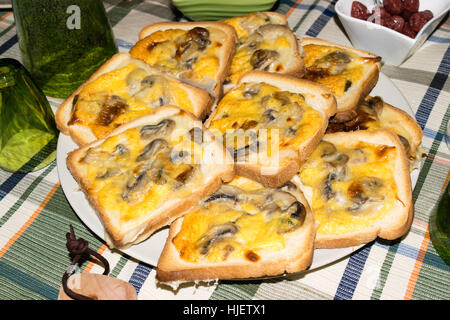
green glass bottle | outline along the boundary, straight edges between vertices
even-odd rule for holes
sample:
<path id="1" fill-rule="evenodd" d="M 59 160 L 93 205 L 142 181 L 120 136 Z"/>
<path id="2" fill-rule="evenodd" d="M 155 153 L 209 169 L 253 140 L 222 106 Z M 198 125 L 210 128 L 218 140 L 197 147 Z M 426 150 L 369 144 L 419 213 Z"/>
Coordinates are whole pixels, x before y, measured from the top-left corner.
<path id="1" fill-rule="evenodd" d="M 450 183 L 448 183 L 437 204 L 430 215 L 429 228 L 430 235 L 433 245 L 440 256 L 444 260 L 449 267 L 450 265 Z"/>
<path id="2" fill-rule="evenodd" d="M 118 51 L 111 27 L 101 0 L 12 0 L 14 16 L 17 28 L 18 40 L 24 65 L 31 74 L 34 80 L 47 96 L 65 98 L 74 91 L 102 64 Z"/>
<path id="3" fill-rule="evenodd" d="M 58 131 L 55 124 L 53 112 L 45 96 L 32 80 L 30 74 L 16 59 L 0 59 L 0 168 L 12 172 L 19 172 L 24 173 L 37 170 L 46 166 L 55 159 Z"/>

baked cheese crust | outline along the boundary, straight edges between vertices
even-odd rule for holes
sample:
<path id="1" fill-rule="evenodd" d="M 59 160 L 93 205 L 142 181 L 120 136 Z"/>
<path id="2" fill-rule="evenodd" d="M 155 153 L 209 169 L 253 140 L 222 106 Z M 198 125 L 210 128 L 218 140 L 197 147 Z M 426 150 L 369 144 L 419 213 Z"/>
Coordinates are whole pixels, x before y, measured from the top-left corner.
<path id="1" fill-rule="evenodd" d="M 104 137 L 115 128 L 136 118 L 154 112 L 156 108 L 166 105 L 176 105 L 190 112 L 201 120 L 209 110 L 213 101 L 208 93 L 193 86 L 184 83 L 150 66 L 141 60 L 132 58 L 128 53 L 119 53 L 112 57 L 66 100 L 61 104 L 56 113 L 56 121 L 60 130 L 66 134 L 70 134 L 72 138 L 77 144 L 82 145 Z"/>
<path id="2" fill-rule="evenodd" d="M 380 58 L 368 52 L 347 47 L 325 41 L 320 39 L 310 38 L 302 38 L 302 45 L 305 53 L 304 60 L 306 71 L 305 78 L 322 84 L 328 87 L 334 94 L 338 103 L 337 115 L 335 121 L 340 121 L 340 118 L 347 119 L 346 113 L 356 108 L 359 103 L 364 99 L 377 83 L 380 69 L 381 69 Z"/>
<path id="3" fill-rule="evenodd" d="M 408 158 L 411 171 L 419 166 L 422 158 L 422 150 L 420 146 L 423 135 L 423 131 L 416 121 L 407 113 L 389 104 L 385 103 L 381 97 L 373 97 L 369 96 L 355 109 L 355 117 L 348 121 L 340 123 L 329 123 L 327 129 L 327 133 L 340 132 L 345 132 L 359 130 L 374 130 L 382 128 L 388 129 L 396 133 L 402 143 Z"/>
<path id="4" fill-rule="evenodd" d="M 242 75 L 251 70 L 260 70 L 288 74 L 292 74 L 301 77 L 304 72 L 304 65 L 299 53 L 297 40 L 295 36 L 288 26 L 286 19 L 282 16 L 264 12 L 256 12 L 248 15 L 231 18 L 223 21 L 234 27 L 238 36 L 238 41 L 235 53 L 232 60 L 229 74 L 225 81 L 225 91 L 234 86 Z"/>
<path id="5" fill-rule="evenodd" d="M 308 81 L 277 74 L 253 71 L 242 78 L 239 86 L 227 93 L 219 103 L 212 115 L 208 118 L 206 125 L 223 143 L 233 156 L 236 162 L 236 170 L 237 174 L 256 180 L 268 187 L 277 187 L 291 179 L 303 161 L 321 138 L 328 122 L 328 118 L 332 115 L 335 109 L 334 99 L 329 91 L 324 87 Z"/>
<path id="6" fill-rule="evenodd" d="M 252 180 L 237 176 L 231 181 L 223 185 L 219 190 L 202 200 L 197 207 L 186 214 L 171 228 L 173 237 L 169 237 L 166 247 L 161 256 L 157 276 L 161 280 L 166 281 L 196 279 L 255 277 L 300 271 L 310 264 L 313 247 L 312 242 L 314 235 L 313 217 L 309 208 L 296 186 L 290 183 L 278 189 L 266 188 Z M 229 265 L 226 274 L 220 268 Z M 166 264 L 178 260 L 178 264 Z"/>
<path id="7" fill-rule="evenodd" d="M 130 50 L 130 55 L 143 60 L 153 66 L 169 73 L 184 81 L 191 83 L 207 91 L 217 97 L 221 94 L 223 80 L 228 71 L 232 53 L 234 52 L 236 37 L 234 29 L 224 23 L 218 22 L 183 22 L 175 23 L 168 22 L 155 24 L 145 27 L 140 34 L 140 39 Z"/>
<path id="8" fill-rule="evenodd" d="M 316 246 L 326 248 L 355 245 L 368 242 L 375 239 L 377 235 L 387 239 L 394 239 L 403 235 L 409 227 L 412 214 L 412 203 L 411 186 L 407 161 L 400 140 L 390 131 L 381 129 L 374 131 L 367 131 L 327 134 L 300 170 L 298 177 L 312 208 L 317 226 Z"/>
<path id="9" fill-rule="evenodd" d="M 186 112 L 176 107 L 168 106 L 159 108 L 153 115 L 139 118 L 120 128 L 104 138 L 70 153 L 67 159 L 68 168 L 80 184 L 94 208 L 99 212 L 113 246 L 121 247 L 128 246 L 142 240 L 142 234 L 148 236 L 149 230 L 153 231 L 172 220 L 170 203 L 184 203 L 188 204 L 199 196 L 195 193 L 203 194 L 211 186 L 213 193 L 221 182 L 234 173 L 231 159 L 220 144 L 214 142 L 213 136 L 204 130 L 200 122 Z M 211 169 L 221 162 L 222 168 Z"/>

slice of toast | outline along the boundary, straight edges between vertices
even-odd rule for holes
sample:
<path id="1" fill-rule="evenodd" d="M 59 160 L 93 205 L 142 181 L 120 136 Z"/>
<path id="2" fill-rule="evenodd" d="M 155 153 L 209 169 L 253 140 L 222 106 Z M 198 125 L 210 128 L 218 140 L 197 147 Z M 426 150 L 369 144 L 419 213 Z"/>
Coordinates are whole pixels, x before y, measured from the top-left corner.
<path id="1" fill-rule="evenodd" d="M 371 53 L 329 42 L 321 39 L 304 37 L 301 44 L 305 52 L 304 60 L 306 69 L 305 78 L 321 83 L 329 87 L 336 97 L 337 103 L 337 112 L 332 121 L 337 122 L 347 121 L 353 117 L 356 108 L 375 86 L 377 82 L 381 68 L 381 58 Z"/>
<path id="2" fill-rule="evenodd" d="M 276 12 L 269 12 L 255 12 L 244 15 L 234 17 L 223 20 L 222 21 L 230 25 L 235 29 L 238 39 L 243 39 L 247 37 L 256 31 L 262 25 L 270 24 L 289 25 L 284 15 Z"/>
<path id="3" fill-rule="evenodd" d="M 148 63 L 175 76 L 181 80 L 199 87 L 209 92 L 217 100 L 222 96 L 223 88 L 222 84 L 229 70 L 232 56 L 234 52 L 237 38 L 235 31 L 232 27 L 222 22 L 162 22 L 149 25 L 143 28 L 139 35 L 139 41 L 131 48 L 130 53 L 134 57 L 142 59 Z"/>
<path id="4" fill-rule="evenodd" d="M 222 186 L 218 191 L 202 200 L 199 205 L 174 222 L 170 228 L 169 235 L 157 266 L 157 279 L 162 282 L 249 278 L 280 275 L 304 270 L 312 263 L 314 235 L 314 225 L 312 213 L 301 192 L 291 182 L 278 189 L 265 188 L 260 184 L 248 179 L 236 176 L 232 181 Z"/>
<path id="5" fill-rule="evenodd" d="M 300 167 L 322 138 L 327 126 L 329 117 L 335 114 L 336 104 L 334 97 L 329 89 L 322 85 L 309 81 L 290 76 L 260 71 L 253 71 L 245 74 L 238 83 L 238 87 L 227 93 L 207 120 L 205 124 L 224 144 L 234 157 L 236 174 L 253 179 L 267 187 L 278 187 L 286 183 L 296 174 Z"/>
<path id="6" fill-rule="evenodd" d="M 152 112 L 158 107 L 169 104 L 180 106 L 201 119 L 209 112 L 213 102 L 212 97 L 205 91 L 182 82 L 175 78 L 150 66 L 141 60 L 133 58 L 127 53 L 118 53 L 105 63 L 71 95 L 60 105 L 56 112 L 55 119 L 59 130 L 73 139 L 79 145 L 84 145 L 105 136 L 116 127 L 138 117 Z"/>
<path id="7" fill-rule="evenodd" d="M 112 247 L 125 248 L 145 240 L 158 229 L 169 224 L 202 198 L 216 191 L 224 181 L 230 180 L 234 175 L 232 159 L 221 144 L 216 142 L 213 135 L 202 127 L 202 123 L 191 114 L 175 106 L 165 106 L 157 109 L 154 113 L 137 118 L 115 129 L 104 138 L 93 142 L 70 153 L 66 160 L 68 168 L 91 204 L 98 214 L 105 228 L 106 241 Z"/>
<path id="8" fill-rule="evenodd" d="M 398 135 L 405 149 L 410 166 L 410 171 L 418 167 L 422 158 L 422 151 L 420 146 L 423 136 L 423 132 L 419 124 L 408 113 L 389 104 L 383 101 L 381 97 L 374 97 L 368 96 L 357 108 L 355 117 L 346 122 L 336 123 L 329 123 L 326 133 L 355 131 L 356 130 L 373 130 L 381 128 L 389 129 Z"/>
<path id="9" fill-rule="evenodd" d="M 315 246 L 319 248 L 338 248 L 358 245 L 372 241 L 378 237 L 390 240 L 396 239 L 404 235 L 409 229 L 412 222 L 414 210 L 408 162 L 401 142 L 397 135 L 386 129 L 380 129 L 371 131 L 365 130 L 350 132 L 339 132 L 325 135 L 321 142 L 301 169 L 298 175 L 292 180 L 302 190 L 312 209 L 317 227 Z"/>
<path id="10" fill-rule="evenodd" d="M 238 36 L 238 41 L 235 53 L 232 60 L 229 74 L 225 80 L 224 91 L 227 92 L 235 87 L 240 77 L 250 70 L 259 70 L 291 75 L 299 77 L 303 76 L 305 71 L 303 60 L 299 51 L 299 44 L 297 38 L 287 24 L 285 17 L 277 13 L 258 12 L 247 15 L 224 20 L 235 28 Z"/>

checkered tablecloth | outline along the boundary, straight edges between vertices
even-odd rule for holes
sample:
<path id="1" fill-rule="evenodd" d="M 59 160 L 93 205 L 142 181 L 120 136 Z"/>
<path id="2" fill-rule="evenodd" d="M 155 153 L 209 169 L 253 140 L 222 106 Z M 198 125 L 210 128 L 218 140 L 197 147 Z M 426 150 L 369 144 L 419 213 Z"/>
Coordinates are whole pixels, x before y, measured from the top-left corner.
<path id="1" fill-rule="evenodd" d="M 220 282 L 208 285 L 184 285 L 176 292 L 167 287 L 159 285 L 155 280 L 155 268 L 116 251 L 112 251 L 81 222 L 69 204 L 61 188 L 55 161 L 40 171 L 28 174 L 10 174 L 0 169 L 0 299 L 57 299 L 62 276 L 70 262 L 65 243 L 70 223 L 74 226 L 77 236 L 88 240 L 91 248 L 104 255 L 111 264 L 111 276 L 127 281 L 137 289 L 139 299 L 246 299 L 318 299 L 322 300 L 341 299 L 450 299 L 450 269 L 437 254 L 429 238 L 428 227 L 429 215 L 450 175 L 450 152 L 445 143 L 445 129 L 450 116 L 450 82 L 448 78 L 450 67 L 450 21 L 448 16 L 417 53 L 399 67 L 384 65 L 381 72 L 389 76 L 409 102 L 424 133 L 423 143 L 426 153 L 414 191 L 415 215 L 411 229 L 407 236 L 399 241 L 374 241 L 353 254 L 325 267 L 298 275 L 266 280 Z M 109 0 L 104 2 L 120 51 L 126 51 L 137 41 L 139 30 L 147 24 L 158 21 L 183 19 L 182 15 L 171 8 L 169 0 L 150 1 L 140 0 L 125 1 Z M 334 12 L 335 1 L 317 0 L 280 0 L 274 10 L 286 15 L 290 26 L 298 36 L 307 35 L 346 45 L 351 45 Z M 4 9 L 0 13 L 0 56 L 21 59 L 12 12 Z M 102 265 L 86 261 L 82 266 L 82 272 L 103 273 Z M 52 106 L 55 110 L 59 102 L 51 100 Z"/>

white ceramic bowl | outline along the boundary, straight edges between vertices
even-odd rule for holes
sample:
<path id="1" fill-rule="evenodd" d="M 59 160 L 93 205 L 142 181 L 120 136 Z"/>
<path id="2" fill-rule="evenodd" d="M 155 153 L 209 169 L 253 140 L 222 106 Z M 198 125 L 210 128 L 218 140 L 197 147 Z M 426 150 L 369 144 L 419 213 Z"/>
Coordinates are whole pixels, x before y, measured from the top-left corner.
<path id="1" fill-rule="evenodd" d="M 432 11 L 434 17 L 422 28 L 414 39 L 386 27 L 359 19 L 351 17 L 351 7 L 354 0 L 339 0 L 335 6 L 335 10 L 347 33 L 353 46 L 358 49 L 362 49 L 382 57 L 384 63 L 395 65 L 399 65 L 418 50 L 450 9 L 450 0 L 421 0 L 420 3 L 419 11 L 428 10 Z M 374 6 L 374 0 L 358 0 L 371 10 Z"/>

